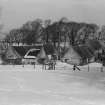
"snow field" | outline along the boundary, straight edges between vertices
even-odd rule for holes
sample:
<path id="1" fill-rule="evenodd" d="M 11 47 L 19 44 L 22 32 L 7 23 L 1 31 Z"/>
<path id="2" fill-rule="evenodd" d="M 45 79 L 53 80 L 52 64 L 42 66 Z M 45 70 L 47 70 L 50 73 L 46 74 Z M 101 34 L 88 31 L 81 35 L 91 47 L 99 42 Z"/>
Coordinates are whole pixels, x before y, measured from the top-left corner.
<path id="1" fill-rule="evenodd" d="M 0 65 L 0 105 L 105 105 L 105 72 L 100 72 L 101 64 L 95 63 L 89 64 L 90 70 L 90 72 L 88 72 L 88 65 L 84 66 L 80 66 L 81 71 L 75 71 L 75 73 L 72 69 L 73 66 L 65 63 L 59 62 L 57 62 L 56 69 L 57 70 L 42 70 L 42 66 L 37 64 L 35 70 L 33 65 L 25 65 L 24 69 L 21 65 L 14 66 L 12 65 Z"/>

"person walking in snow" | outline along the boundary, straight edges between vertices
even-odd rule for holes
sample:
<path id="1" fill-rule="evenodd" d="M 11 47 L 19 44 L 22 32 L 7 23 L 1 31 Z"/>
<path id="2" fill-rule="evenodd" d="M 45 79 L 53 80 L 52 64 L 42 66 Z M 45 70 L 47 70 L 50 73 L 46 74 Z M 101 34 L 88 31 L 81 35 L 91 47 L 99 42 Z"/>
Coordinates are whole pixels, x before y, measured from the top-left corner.
<path id="1" fill-rule="evenodd" d="M 81 71 L 80 68 L 78 68 L 75 64 L 73 67 L 73 71 L 77 70 L 76 69 L 80 71 Z"/>

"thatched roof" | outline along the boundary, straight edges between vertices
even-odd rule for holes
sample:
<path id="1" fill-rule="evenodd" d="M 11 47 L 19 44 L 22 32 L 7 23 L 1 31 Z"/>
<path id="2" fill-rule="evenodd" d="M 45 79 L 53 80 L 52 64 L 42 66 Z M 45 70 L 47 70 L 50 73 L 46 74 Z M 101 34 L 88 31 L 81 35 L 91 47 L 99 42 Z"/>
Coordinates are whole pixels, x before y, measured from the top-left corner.
<path id="1" fill-rule="evenodd" d="M 87 46 L 91 49 L 95 51 L 98 50 L 102 49 L 102 47 L 101 43 L 97 40 L 89 40 L 86 42 L 86 46 Z"/>
<path id="2" fill-rule="evenodd" d="M 39 54 L 38 53 L 38 58 L 42 59 L 46 59 L 47 57 L 47 55 L 44 49 L 44 47 L 42 47 Z"/>
<path id="3" fill-rule="evenodd" d="M 73 47 L 76 52 L 82 57 L 80 58 L 89 58 L 93 57 L 93 55 L 90 50 L 87 46 L 82 45 L 80 46 L 75 46 Z"/>
<path id="4" fill-rule="evenodd" d="M 51 44 L 46 44 L 43 46 L 45 51 L 47 55 L 51 55 L 55 54 L 58 55 L 56 48 L 53 48 L 55 47 Z"/>
<path id="5" fill-rule="evenodd" d="M 41 46 L 12 46 L 17 53 L 22 57 L 24 57 L 27 52 L 31 49 L 35 48 L 39 48 Z"/>
<path id="6" fill-rule="evenodd" d="M 65 49 L 63 57 L 65 59 L 72 59 L 70 58 L 76 59 L 74 58 L 78 59 L 76 58 L 80 59 L 81 58 L 79 54 L 78 55 L 77 51 L 75 51 L 73 46 L 69 46 L 71 47 Z"/>
<path id="7" fill-rule="evenodd" d="M 105 50 L 105 42 L 103 41 L 99 41 L 101 45 L 103 50 Z"/>
<path id="8" fill-rule="evenodd" d="M 8 59 L 12 59 L 23 58 L 27 52 L 31 49 L 36 48 L 41 48 L 41 46 L 9 46 L 6 52 L 6 58 Z"/>
<path id="9" fill-rule="evenodd" d="M 8 52 L 8 54 L 6 53 L 6 55 L 11 55 L 11 60 L 13 58 L 13 54 L 15 56 L 18 56 L 14 58 L 23 58 L 29 50 L 31 50 L 31 49 L 42 49 L 42 46 L 9 46 L 6 52 Z M 43 50 L 45 51 L 46 55 L 53 55 L 53 54 L 57 54 L 57 52 L 53 46 L 53 45 L 50 44 L 47 44 L 43 46 L 43 49 L 41 53 L 43 52 Z M 11 50 L 11 51 L 8 51 L 8 50 Z M 10 53 L 12 53 L 10 54 Z M 10 58 L 10 56 L 9 57 Z M 11 54 L 12 54 L 12 55 Z M 42 55 L 42 54 L 41 54 Z"/>
<path id="10" fill-rule="evenodd" d="M 5 54 L 5 58 L 8 59 L 20 59 L 22 57 L 20 55 L 13 47 L 9 46 Z"/>
<path id="11" fill-rule="evenodd" d="M 23 56 L 31 49 L 41 49 L 42 47 L 42 46 L 13 46 L 16 51 L 22 56 Z M 56 53 L 56 50 L 53 45 L 49 44 L 44 44 L 46 45 L 43 45 L 43 47 L 45 51 L 47 55 L 52 55 Z"/>
<path id="12" fill-rule="evenodd" d="M 77 57 L 82 59 L 83 57 L 83 59 L 92 58 L 93 56 L 93 55 L 88 47 L 83 45 L 79 45 L 81 46 L 71 46 L 67 49 L 66 50 L 65 55 L 64 53 L 64 58 L 68 58 L 68 60 L 70 56 L 69 56 L 72 52 L 72 57 L 74 53 L 74 57 L 78 58 L 76 57 L 79 56 Z"/>

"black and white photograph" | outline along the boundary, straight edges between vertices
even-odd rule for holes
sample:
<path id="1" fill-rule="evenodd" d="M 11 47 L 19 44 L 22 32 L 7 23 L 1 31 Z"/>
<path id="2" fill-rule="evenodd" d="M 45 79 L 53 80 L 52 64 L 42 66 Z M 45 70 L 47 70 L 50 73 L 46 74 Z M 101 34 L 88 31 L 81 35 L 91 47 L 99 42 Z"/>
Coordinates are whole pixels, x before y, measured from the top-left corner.
<path id="1" fill-rule="evenodd" d="M 0 105 L 105 105 L 105 0 L 0 0 Z"/>

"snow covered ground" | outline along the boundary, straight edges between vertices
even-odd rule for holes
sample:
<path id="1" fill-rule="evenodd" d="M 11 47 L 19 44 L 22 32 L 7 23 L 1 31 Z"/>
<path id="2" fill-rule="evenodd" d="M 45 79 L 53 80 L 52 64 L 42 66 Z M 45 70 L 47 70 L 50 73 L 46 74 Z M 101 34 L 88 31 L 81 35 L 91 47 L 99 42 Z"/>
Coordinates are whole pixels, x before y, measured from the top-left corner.
<path id="1" fill-rule="evenodd" d="M 36 69 L 34 69 L 34 66 L 28 65 L 27 64 L 24 68 L 20 65 L 21 66 L 4 65 L 6 66 L 0 65 L 0 105 L 105 105 L 105 70 L 104 72 L 100 72 L 101 64 L 95 63 L 80 67 L 81 71 L 75 71 L 75 73 L 72 69 L 72 65 L 67 64 L 65 63 L 57 62 L 56 70 L 42 70 L 42 66 L 36 65 Z M 88 65 L 90 69 L 90 72 L 88 72 Z"/>

